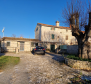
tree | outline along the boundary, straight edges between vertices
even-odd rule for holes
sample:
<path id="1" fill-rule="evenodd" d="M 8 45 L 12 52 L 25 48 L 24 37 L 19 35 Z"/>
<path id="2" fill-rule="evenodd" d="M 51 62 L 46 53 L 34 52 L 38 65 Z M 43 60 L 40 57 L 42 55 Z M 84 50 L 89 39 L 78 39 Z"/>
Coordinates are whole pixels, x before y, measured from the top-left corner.
<path id="1" fill-rule="evenodd" d="M 13 35 L 11 36 L 15 38 L 17 36 L 15 34 L 11 34 Z"/>
<path id="2" fill-rule="evenodd" d="M 72 31 L 72 35 L 76 37 L 78 44 L 78 56 L 84 59 L 91 59 L 91 11 L 90 7 L 91 9 L 90 5 L 91 6 L 89 2 L 89 8 L 87 9 L 90 9 L 86 12 L 85 8 L 81 5 L 84 3 L 77 1 L 79 0 L 71 0 L 71 4 L 66 6 L 69 6 L 65 9 L 63 10 L 67 12 L 63 15 L 65 18 L 67 23 L 70 23 Z M 80 27 L 83 28 L 84 26 L 85 30 L 85 33 L 83 34 L 80 28 Z M 87 16 L 88 18 L 87 12 L 89 12 L 89 21 L 88 23 L 87 21 Z M 85 5 L 84 6 L 87 8 Z M 87 26 L 87 22 L 88 24 Z"/>

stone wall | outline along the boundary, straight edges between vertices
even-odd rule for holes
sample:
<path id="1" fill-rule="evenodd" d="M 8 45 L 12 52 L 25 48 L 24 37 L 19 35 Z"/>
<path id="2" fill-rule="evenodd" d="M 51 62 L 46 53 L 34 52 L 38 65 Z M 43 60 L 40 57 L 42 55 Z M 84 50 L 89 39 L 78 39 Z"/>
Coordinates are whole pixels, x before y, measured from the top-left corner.
<path id="1" fill-rule="evenodd" d="M 2 52 L 16 52 L 16 48 L 14 47 L 2 47 Z"/>
<path id="2" fill-rule="evenodd" d="M 87 70 L 91 70 L 91 62 L 85 61 L 73 60 L 74 59 L 65 58 L 65 63 L 71 67 L 75 69 L 82 69 Z"/>
<path id="3" fill-rule="evenodd" d="M 24 45 L 24 51 L 30 51 L 30 40 L 29 42 L 25 42 Z"/>
<path id="4" fill-rule="evenodd" d="M 78 45 L 67 45 L 67 51 L 69 54 L 73 54 L 77 55 L 78 51 Z"/>

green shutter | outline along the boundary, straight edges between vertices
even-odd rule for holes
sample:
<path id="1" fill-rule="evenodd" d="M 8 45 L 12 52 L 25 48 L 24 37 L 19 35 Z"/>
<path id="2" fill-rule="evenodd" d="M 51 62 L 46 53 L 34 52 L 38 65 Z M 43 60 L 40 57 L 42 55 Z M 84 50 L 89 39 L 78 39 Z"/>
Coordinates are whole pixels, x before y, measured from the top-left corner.
<path id="1" fill-rule="evenodd" d="M 67 45 L 60 45 L 60 49 L 67 49 Z"/>
<path id="2" fill-rule="evenodd" d="M 52 31 L 52 26 L 51 29 Z"/>
<path id="3" fill-rule="evenodd" d="M 55 31 L 55 28 L 54 29 Z"/>
<path id="4" fill-rule="evenodd" d="M 54 39 L 54 34 L 52 34 L 52 39 Z"/>

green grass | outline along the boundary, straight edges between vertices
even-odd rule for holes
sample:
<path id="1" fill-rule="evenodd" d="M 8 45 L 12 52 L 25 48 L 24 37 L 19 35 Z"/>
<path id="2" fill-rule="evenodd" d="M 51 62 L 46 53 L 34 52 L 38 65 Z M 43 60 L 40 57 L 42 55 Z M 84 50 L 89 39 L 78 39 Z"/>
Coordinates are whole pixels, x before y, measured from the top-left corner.
<path id="1" fill-rule="evenodd" d="M 78 57 L 74 55 L 69 55 L 66 57 L 71 59 L 83 61 L 87 61 L 91 62 L 91 60 L 89 59 L 83 59 Z"/>
<path id="2" fill-rule="evenodd" d="M 13 66 L 19 63 L 20 59 L 19 57 L 7 56 L 1 56 L 0 59 L 0 70 L 5 69 L 6 66 Z"/>

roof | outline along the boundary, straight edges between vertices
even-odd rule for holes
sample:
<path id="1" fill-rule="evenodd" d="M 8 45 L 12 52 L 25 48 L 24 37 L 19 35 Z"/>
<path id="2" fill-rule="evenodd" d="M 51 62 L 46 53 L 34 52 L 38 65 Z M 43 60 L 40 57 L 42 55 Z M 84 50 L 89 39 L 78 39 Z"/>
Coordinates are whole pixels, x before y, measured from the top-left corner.
<path id="1" fill-rule="evenodd" d="M 40 23 L 36 23 L 43 26 L 52 27 L 63 29 L 69 29 L 72 30 L 70 29 L 72 28 L 68 27 L 58 26 L 60 27 L 51 25 Z"/>
<path id="2" fill-rule="evenodd" d="M 2 40 L 12 40 L 25 41 L 33 41 L 42 42 L 40 40 L 36 39 L 32 39 L 24 38 L 20 38 L 8 37 L 3 37 Z"/>
<path id="3" fill-rule="evenodd" d="M 70 29 L 71 31 L 71 27 L 72 26 L 68 27 L 58 26 L 60 27 L 51 25 L 40 23 L 36 23 L 43 26 L 52 27 L 63 29 Z M 83 35 L 85 32 L 86 31 L 82 31 Z M 58 22 L 60 21 L 55 21 Z"/>
<path id="4" fill-rule="evenodd" d="M 86 32 L 84 31 L 80 31 L 84 34 Z"/>

